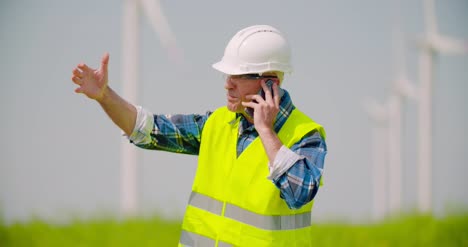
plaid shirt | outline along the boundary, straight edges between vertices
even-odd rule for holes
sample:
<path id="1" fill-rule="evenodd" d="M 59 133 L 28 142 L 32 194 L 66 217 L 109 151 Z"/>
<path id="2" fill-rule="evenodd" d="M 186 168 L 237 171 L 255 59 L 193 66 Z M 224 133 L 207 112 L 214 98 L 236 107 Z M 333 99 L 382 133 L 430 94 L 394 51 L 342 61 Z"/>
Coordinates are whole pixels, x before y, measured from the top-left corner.
<path id="1" fill-rule="evenodd" d="M 317 131 L 308 134 L 290 148 L 290 152 L 294 152 L 293 156 L 298 158 L 293 159 L 286 169 L 279 174 L 271 177 L 272 182 L 279 188 L 281 196 L 290 208 L 297 209 L 311 201 L 315 196 L 318 190 L 321 177 L 323 172 L 324 160 L 327 150 L 325 141 Z M 200 146 L 201 134 L 205 123 L 212 112 L 208 112 L 204 115 L 192 114 L 184 115 L 180 114 L 172 115 L 154 115 L 150 117 L 139 126 L 136 126 L 132 134 L 129 138 L 136 146 L 147 149 L 160 150 L 194 155 L 198 155 Z M 237 155 L 241 154 L 245 149 L 258 135 L 253 125 L 246 120 L 242 114 L 237 114 L 237 118 L 241 118 L 240 122 L 238 143 L 237 146 Z M 295 108 L 287 91 L 285 90 L 280 102 L 280 110 L 276 118 L 274 125 L 275 132 L 278 133 L 290 114 Z"/>

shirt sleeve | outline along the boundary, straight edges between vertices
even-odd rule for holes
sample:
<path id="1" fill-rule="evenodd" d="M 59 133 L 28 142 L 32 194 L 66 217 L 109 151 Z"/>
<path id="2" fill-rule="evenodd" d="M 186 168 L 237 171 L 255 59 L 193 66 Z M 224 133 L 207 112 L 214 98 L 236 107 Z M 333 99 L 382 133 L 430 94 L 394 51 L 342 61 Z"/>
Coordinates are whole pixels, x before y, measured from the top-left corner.
<path id="1" fill-rule="evenodd" d="M 147 144 L 151 142 L 151 134 L 153 127 L 154 123 L 153 114 L 148 111 L 140 106 L 135 106 L 137 110 L 137 116 L 134 129 L 131 135 L 127 137 L 130 141 L 136 145 L 142 145 Z"/>
<path id="2" fill-rule="evenodd" d="M 199 153 L 200 142 L 201 138 L 201 132 L 206 121 L 211 112 L 207 112 L 205 115 L 193 114 L 177 114 L 171 115 L 153 114 L 141 107 L 137 105 L 137 117 L 134 130 L 128 139 L 137 146 L 146 149 L 161 150 L 178 153 L 191 154 L 195 155 Z"/>
<path id="3" fill-rule="evenodd" d="M 279 151 L 274 161 L 274 164 L 270 164 L 270 174 L 268 178 L 272 180 L 275 185 L 280 189 L 280 195 L 291 209 L 298 209 L 312 200 L 318 191 L 323 171 L 325 157 L 327 150 L 325 140 L 320 136 L 319 132 L 316 131 L 307 135 L 299 142 L 293 145 L 290 149 L 284 146 Z"/>

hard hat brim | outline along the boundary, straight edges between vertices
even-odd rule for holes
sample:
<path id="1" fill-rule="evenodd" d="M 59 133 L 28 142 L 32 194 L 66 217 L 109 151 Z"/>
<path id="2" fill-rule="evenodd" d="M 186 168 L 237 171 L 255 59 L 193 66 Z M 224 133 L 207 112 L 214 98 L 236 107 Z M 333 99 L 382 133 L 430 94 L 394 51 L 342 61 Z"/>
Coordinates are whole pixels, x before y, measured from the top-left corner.
<path id="1" fill-rule="evenodd" d="M 223 60 L 220 61 L 212 65 L 213 68 L 225 74 L 232 75 L 238 75 L 254 73 L 258 73 L 260 74 L 265 72 L 274 71 L 281 71 L 281 72 L 290 74 L 292 72 L 292 68 L 288 65 L 280 64 L 276 63 L 273 65 L 269 64 L 265 64 L 255 65 L 251 64 L 250 66 L 244 66 L 244 68 L 243 69 L 232 65 Z"/>
<path id="2" fill-rule="evenodd" d="M 225 74 L 232 75 L 237 75 L 246 74 L 246 71 L 242 71 L 229 65 L 222 61 L 221 61 L 212 65 L 213 68 Z"/>

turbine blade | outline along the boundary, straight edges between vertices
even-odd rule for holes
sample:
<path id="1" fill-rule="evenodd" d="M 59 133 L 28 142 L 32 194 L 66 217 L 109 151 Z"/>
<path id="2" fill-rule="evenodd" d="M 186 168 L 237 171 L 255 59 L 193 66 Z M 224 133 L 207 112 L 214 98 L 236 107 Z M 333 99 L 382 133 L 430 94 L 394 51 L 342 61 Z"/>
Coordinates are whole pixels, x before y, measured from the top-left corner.
<path id="1" fill-rule="evenodd" d="M 405 79 L 407 74 L 406 47 L 405 42 L 403 37 L 403 33 L 400 27 L 394 27 L 393 34 L 393 60 L 394 74 L 395 72 L 398 78 L 404 77 Z"/>
<path id="2" fill-rule="evenodd" d="M 464 40 L 454 39 L 456 38 L 446 36 L 438 35 L 433 35 L 430 39 L 431 44 L 434 49 L 439 52 L 447 54 L 467 54 L 468 52 L 468 42 Z"/>
<path id="3" fill-rule="evenodd" d="M 426 29 L 426 34 L 437 33 L 437 20 L 435 8 L 435 4 L 434 0 L 424 0 L 423 4 L 424 12 L 424 21 Z"/>
<path id="4" fill-rule="evenodd" d="M 159 0 L 141 0 L 142 8 L 146 16 L 149 20 L 151 25 L 154 30 L 158 35 L 163 47 L 168 51 L 170 58 L 176 60 L 177 62 L 181 62 L 182 54 L 176 43 L 176 39 L 174 34 L 171 29 L 168 21 L 162 10 Z"/>
<path id="5" fill-rule="evenodd" d="M 365 110 L 372 120 L 380 124 L 384 123 L 388 118 L 388 113 L 387 106 L 379 103 L 374 99 L 369 98 L 365 98 L 363 102 L 362 103 Z"/>
<path id="6" fill-rule="evenodd" d="M 418 91 L 417 93 L 418 88 L 413 84 L 405 77 L 401 77 L 395 81 L 395 85 L 397 93 L 405 97 L 410 99 L 417 100 L 418 96 Z"/>
<path id="7" fill-rule="evenodd" d="M 401 0 L 394 1 L 393 17 L 392 38 L 392 46 L 393 50 L 392 54 L 393 62 L 393 69 L 396 76 L 393 87 L 398 93 L 400 93 L 398 84 L 402 81 L 408 81 L 407 77 L 407 55 L 406 57 L 407 49 L 407 38 L 404 33 L 402 23 L 404 19 L 402 13 Z"/>

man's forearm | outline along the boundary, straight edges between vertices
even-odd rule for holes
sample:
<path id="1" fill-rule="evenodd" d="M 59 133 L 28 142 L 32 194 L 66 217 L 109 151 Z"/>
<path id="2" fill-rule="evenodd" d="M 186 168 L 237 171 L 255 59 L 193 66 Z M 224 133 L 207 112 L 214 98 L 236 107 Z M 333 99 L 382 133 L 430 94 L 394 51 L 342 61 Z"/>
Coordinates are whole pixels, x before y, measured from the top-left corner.
<path id="1" fill-rule="evenodd" d="M 97 100 L 103 109 L 111 119 L 126 135 L 130 136 L 134 128 L 137 115 L 137 109 L 131 104 L 121 97 L 109 87 L 107 87 L 101 99 Z"/>

